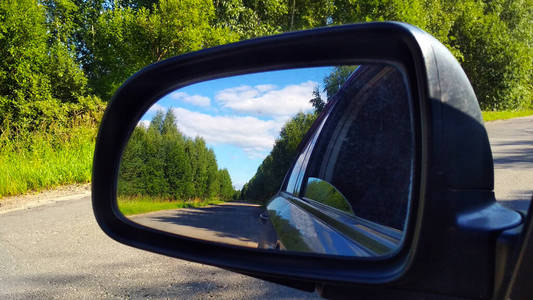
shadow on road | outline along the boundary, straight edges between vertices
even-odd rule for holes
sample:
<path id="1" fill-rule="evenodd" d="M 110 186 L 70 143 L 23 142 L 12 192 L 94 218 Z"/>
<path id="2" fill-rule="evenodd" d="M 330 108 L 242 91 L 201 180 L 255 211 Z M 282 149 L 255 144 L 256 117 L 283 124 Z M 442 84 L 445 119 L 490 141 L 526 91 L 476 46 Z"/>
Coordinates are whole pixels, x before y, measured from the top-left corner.
<path id="1" fill-rule="evenodd" d="M 142 225 L 153 228 L 172 233 L 204 240 L 256 248 L 266 240 L 272 236 L 273 228 L 270 222 L 262 222 L 258 215 L 265 209 L 260 206 L 253 204 L 235 202 L 199 208 L 192 208 L 173 210 L 168 210 L 132 217 L 133 221 Z"/>
<path id="2" fill-rule="evenodd" d="M 210 231 L 216 231 L 218 236 L 242 239 L 247 240 L 257 240 L 257 230 L 260 224 L 259 217 L 261 210 L 261 206 L 236 204 L 224 204 L 207 207 L 193 209 L 179 210 L 173 211 L 173 214 L 169 216 L 156 216 L 150 217 L 155 221 L 206 229 Z"/>
<path id="3" fill-rule="evenodd" d="M 513 141 L 506 140 L 502 141 L 495 140 L 491 142 L 491 146 L 493 153 L 494 167 L 498 169 L 506 169 L 510 168 L 515 169 L 519 168 L 526 169 L 533 168 L 533 141 L 529 140 L 520 139 Z"/>

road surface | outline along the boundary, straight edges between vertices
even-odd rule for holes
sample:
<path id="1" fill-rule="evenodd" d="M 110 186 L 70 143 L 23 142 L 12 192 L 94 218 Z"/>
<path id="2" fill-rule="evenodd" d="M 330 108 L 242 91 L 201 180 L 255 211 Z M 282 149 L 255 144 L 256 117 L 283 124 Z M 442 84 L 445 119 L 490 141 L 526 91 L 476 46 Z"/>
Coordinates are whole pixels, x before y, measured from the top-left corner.
<path id="1" fill-rule="evenodd" d="M 166 257 L 125 246 L 108 238 L 100 229 L 94 220 L 89 197 L 84 197 L 80 199 L 58 202 L 37 207 L 0 214 L 0 299 L 48 299 L 52 298 L 83 299 L 118 299 L 131 298 L 168 299 L 288 299 L 319 298 L 314 294 L 307 293 L 212 267 Z"/>
<path id="2" fill-rule="evenodd" d="M 167 298 L 192 299 L 288 299 L 317 298 L 316 294 L 310 294 L 212 267 L 165 257 L 125 246 L 110 239 L 99 229 L 92 214 L 89 196 L 63 201 L 45 201 L 46 204 L 0 214 L 0 299 L 42 299 L 53 298 L 86 299 L 104 298 L 108 299 L 141 298 L 163 299 Z M 496 197 L 507 205 L 523 209 L 528 206 L 533 187 L 533 117 L 508 121 L 502 121 L 487 124 L 495 159 Z"/>
<path id="3" fill-rule="evenodd" d="M 172 233 L 184 235 L 189 237 L 239 246 L 257 248 L 259 240 L 266 235 L 267 230 L 274 231 L 270 223 L 261 222 L 259 215 L 263 210 L 259 205 L 235 202 L 231 202 L 218 205 L 213 205 L 208 207 L 171 210 L 162 211 L 132 216 L 130 219 L 139 224 L 149 227 Z"/>
<path id="4" fill-rule="evenodd" d="M 533 194 L 533 116 L 508 120 L 496 121 L 485 124 L 489 137 L 493 154 L 495 178 L 495 195 L 497 200 L 502 202 L 506 206 L 517 209 L 527 210 Z"/>

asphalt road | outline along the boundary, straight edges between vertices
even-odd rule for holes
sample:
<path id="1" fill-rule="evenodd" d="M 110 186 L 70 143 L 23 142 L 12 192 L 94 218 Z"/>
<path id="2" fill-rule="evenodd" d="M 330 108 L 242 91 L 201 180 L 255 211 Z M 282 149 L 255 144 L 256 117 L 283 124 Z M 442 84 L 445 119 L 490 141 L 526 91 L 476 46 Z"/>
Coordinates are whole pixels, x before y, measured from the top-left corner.
<path id="1" fill-rule="evenodd" d="M 100 230 L 93 217 L 89 196 L 76 200 L 64 201 L 23 210 L 0 214 L 0 299 L 47 299 L 51 298 L 86 299 L 122 299 L 126 298 L 179 299 L 286 299 L 319 298 L 314 294 L 307 293 L 212 267 L 166 257 L 132 248 L 111 240 Z"/>
<path id="2" fill-rule="evenodd" d="M 207 298 L 226 299 L 284 299 L 317 298 L 316 294 L 310 294 L 212 267 L 165 257 L 128 247 L 111 240 L 98 227 L 92 214 L 89 196 L 80 199 L 56 202 L 21 210 L 0 214 L 0 299 L 40 299 L 53 298 L 86 299 L 104 298 L 109 299 L 138 298 L 203 299 Z M 528 207 L 533 188 L 533 117 L 508 121 L 502 121 L 487 124 L 495 160 L 495 170 L 496 198 L 506 205 L 523 209 Z"/>
<path id="3" fill-rule="evenodd" d="M 485 124 L 489 137 L 493 154 L 495 178 L 495 195 L 497 200 L 509 207 L 517 209 L 527 210 L 531 201 L 533 194 L 533 116 L 528 117 L 492 122 Z"/>
<path id="4" fill-rule="evenodd" d="M 172 233 L 205 240 L 246 247 L 257 248 L 261 238 L 266 238 L 267 232 L 273 230 L 271 223 L 261 222 L 259 215 L 263 209 L 258 205 L 246 203 L 232 202 L 207 207 L 160 211 L 130 217 L 131 220 L 139 224 L 149 227 Z"/>

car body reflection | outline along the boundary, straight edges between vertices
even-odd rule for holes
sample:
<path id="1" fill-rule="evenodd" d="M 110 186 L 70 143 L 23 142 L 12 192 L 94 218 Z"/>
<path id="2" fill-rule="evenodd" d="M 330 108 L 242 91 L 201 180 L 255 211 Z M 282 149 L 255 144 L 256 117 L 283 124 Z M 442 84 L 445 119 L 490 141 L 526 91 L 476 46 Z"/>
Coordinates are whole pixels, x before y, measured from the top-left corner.
<path id="1" fill-rule="evenodd" d="M 267 210 L 277 235 L 276 240 L 277 248 L 283 250 L 345 256 L 372 257 L 391 255 L 401 247 L 404 229 L 407 223 L 409 203 L 412 186 L 413 162 L 413 125 L 410 112 L 410 100 L 401 71 L 390 65 L 366 65 L 358 67 L 330 100 L 323 113 L 300 146 L 300 151 L 279 192 L 267 205 Z"/>

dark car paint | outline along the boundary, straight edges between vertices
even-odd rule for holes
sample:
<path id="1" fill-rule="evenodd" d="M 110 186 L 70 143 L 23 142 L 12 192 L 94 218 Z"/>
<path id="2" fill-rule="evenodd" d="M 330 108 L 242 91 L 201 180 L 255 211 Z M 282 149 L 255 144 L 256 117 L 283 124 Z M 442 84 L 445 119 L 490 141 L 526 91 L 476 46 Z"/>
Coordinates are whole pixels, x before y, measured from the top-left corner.
<path id="1" fill-rule="evenodd" d="M 324 254 L 351 256 L 355 255 L 360 256 L 373 256 L 372 252 L 354 243 L 348 238 L 344 236 L 320 219 L 317 218 L 304 209 L 290 201 L 287 196 L 282 194 L 271 201 L 267 207 L 271 222 L 276 230 L 277 236 L 281 249 Z"/>

